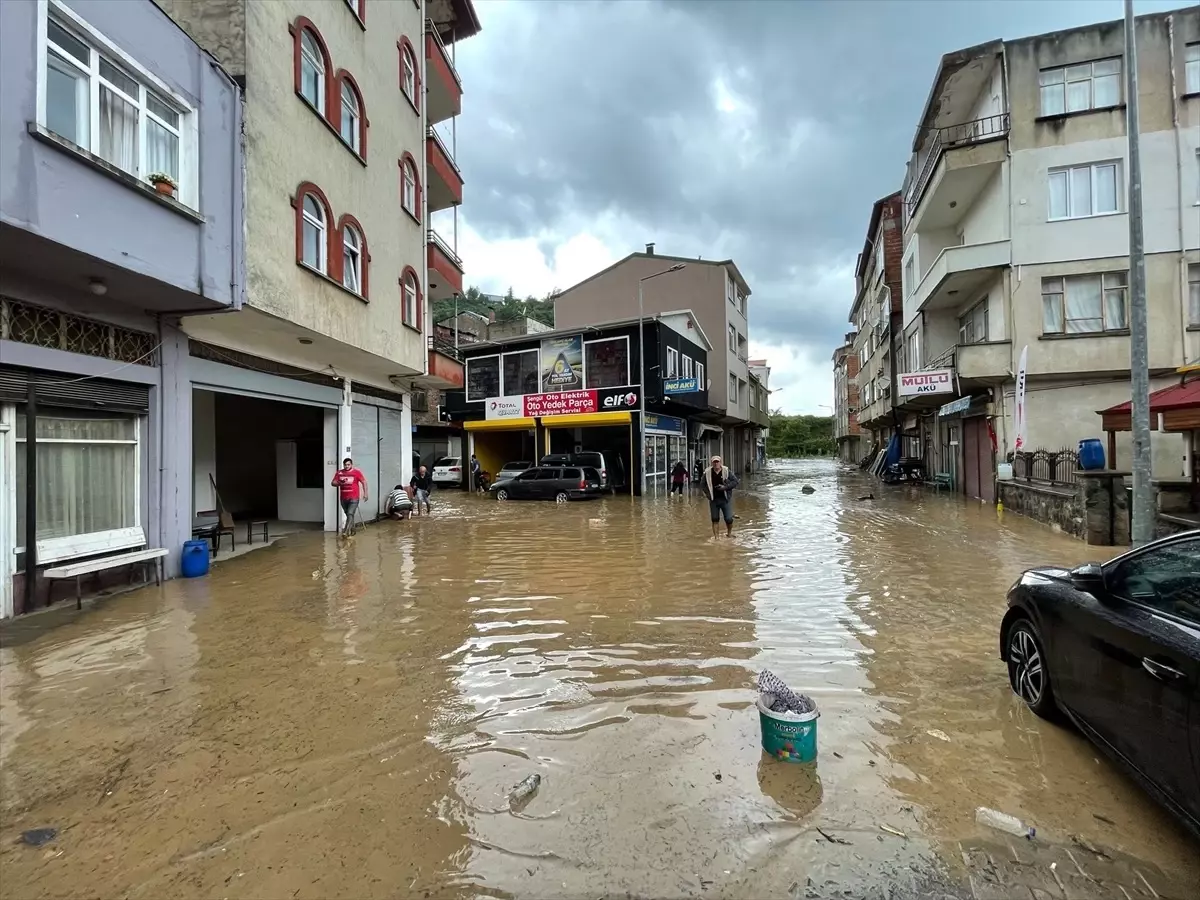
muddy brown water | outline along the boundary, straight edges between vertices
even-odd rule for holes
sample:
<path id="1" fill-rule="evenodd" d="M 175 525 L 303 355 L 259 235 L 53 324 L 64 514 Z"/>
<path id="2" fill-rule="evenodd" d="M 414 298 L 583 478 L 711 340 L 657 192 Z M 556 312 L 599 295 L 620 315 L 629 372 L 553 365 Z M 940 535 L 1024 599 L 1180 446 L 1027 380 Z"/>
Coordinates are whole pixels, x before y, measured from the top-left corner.
<path id="1" fill-rule="evenodd" d="M 1111 847 L 1200 885 L 1197 847 L 1173 822 L 1078 736 L 1032 717 L 1011 697 L 995 646 L 1005 590 L 1023 567 L 1042 562 L 1078 564 L 1095 551 L 1027 520 L 947 498 L 874 488 L 828 461 L 778 463 L 737 496 L 735 536 L 713 540 L 702 499 L 516 504 L 439 491 L 433 518 L 372 526 L 348 542 L 311 533 L 215 567 L 211 575 L 116 597 L 53 629 L 22 623 L 0 653 L 0 893 L 9 897 L 405 897 L 790 896 L 846 890 L 863 895 L 925 877 L 957 878 L 956 842 L 978 834 L 973 809 L 982 804 L 1020 815 L 1046 835 Z M 765 665 L 818 700 L 819 764 L 792 766 L 761 755 L 752 679 Z M 57 841 L 36 849 L 14 843 L 21 830 L 41 826 L 61 828 Z M 522 809 L 507 806 L 508 789 L 535 772 L 543 783 Z"/>

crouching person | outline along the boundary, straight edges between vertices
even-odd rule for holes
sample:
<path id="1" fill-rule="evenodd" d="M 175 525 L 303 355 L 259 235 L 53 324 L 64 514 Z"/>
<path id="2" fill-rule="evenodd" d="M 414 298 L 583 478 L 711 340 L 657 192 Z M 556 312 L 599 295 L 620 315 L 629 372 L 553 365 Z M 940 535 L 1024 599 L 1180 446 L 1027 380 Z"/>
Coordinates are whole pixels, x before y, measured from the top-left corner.
<path id="1" fill-rule="evenodd" d="M 389 495 L 386 502 L 385 513 L 389 518 L 401 520 L 410 518 L 413 508 L 413 502 L 407 489 L 398 483 Z"/>

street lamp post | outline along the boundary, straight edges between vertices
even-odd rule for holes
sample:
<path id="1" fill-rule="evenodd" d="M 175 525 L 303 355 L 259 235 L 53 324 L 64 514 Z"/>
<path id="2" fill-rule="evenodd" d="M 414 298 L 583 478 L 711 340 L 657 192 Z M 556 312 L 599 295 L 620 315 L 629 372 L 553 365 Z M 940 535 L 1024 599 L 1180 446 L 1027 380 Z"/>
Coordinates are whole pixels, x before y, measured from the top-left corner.
<path id="1" fill-rule="evenodd" d="M 646 487 L 645 456 L 645 439 L 646 435 L 645 422 L 646 370 L 644 351 L 644 308 L 643 283 L 659 276 L 679 271 L 685 268 L 685 264 L 679 263 L 640 279 L 638 283 L 638 326 L 640 382 L 639 389 L 639 451 L 643 457 L 639 466 L 640 478 L 640 494 L 644 496 Z"/>

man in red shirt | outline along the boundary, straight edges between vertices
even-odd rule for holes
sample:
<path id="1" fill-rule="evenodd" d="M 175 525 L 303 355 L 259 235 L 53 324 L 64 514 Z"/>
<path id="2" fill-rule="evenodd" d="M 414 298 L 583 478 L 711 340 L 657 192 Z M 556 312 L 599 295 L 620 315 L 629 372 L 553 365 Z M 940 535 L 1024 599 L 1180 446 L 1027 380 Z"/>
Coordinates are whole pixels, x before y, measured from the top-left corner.
<path id="1" fill-rule="evenodd" d="M 353 466 L 352 459 L 348 457 L 343 460 L 343 468 L 337 472 L 330 484 L 339 488 L 340 505 L 346 517 L 343 529 L 343 535 L 350 536 L 354 531 L 354 517 L 360 503 L 360 484 L 361 486 L 361 499 L 365 501 L 369 500 L 368 486 L 365 477 L 362 472 Z"/>

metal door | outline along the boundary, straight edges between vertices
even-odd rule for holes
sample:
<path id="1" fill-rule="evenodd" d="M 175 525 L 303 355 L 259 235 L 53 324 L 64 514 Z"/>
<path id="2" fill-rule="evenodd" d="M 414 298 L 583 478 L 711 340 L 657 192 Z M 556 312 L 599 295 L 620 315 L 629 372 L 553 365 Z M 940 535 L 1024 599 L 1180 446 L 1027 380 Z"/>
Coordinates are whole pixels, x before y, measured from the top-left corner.
<path id="1" fill-rule="evenodd" d="M 407 485 L 411 477 L 411 454 L 406 454 L 403 445 L 404 431 L 401 411 L 385 408 L 379 408 L 379 469 L 380 489 L 372 495 L 379 498 L 378 505 L 381 512 L 387 495 L 396 484 Z"/>
<path id="2" fill-rule="evenodd" d="M 365 476 L 368 486 L 368 494 L 372 499 L 363 509 L 364 519 L 375 518 L 374 510 L 378 508 L 380 495 L 386 496 L 387 491 L 382 491 L 379 479 L 379 444 L 378 407 L 355 402 L 352 406 L 351 427 L 351 437 L 352 455 L 355 465 Z"/>
<path id="3" fill-rule="evenodd" d="M 978 419 L 965 419 L 963 423 L 964 492 L 968 498 L 978 498 L 980 494 L 979 445 L 980 437 L 977 425 L 982 420 Z"/>

